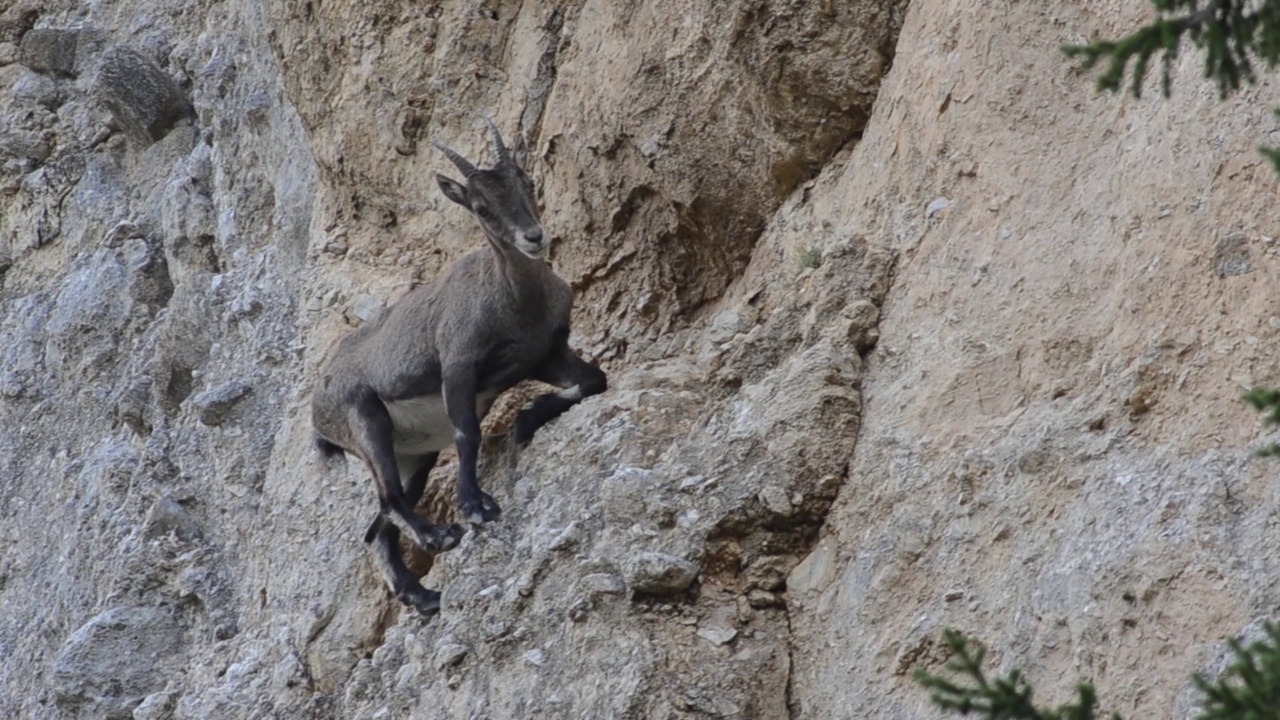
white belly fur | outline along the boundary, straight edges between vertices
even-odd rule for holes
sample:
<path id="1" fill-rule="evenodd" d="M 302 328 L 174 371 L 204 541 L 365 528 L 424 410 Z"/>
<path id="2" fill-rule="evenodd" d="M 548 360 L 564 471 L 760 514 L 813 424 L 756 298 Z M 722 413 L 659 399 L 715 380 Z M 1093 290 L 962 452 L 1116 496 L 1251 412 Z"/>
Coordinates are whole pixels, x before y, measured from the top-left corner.
<path id="1" fill-rule="evenodd" d="M 443 397 L 437 395 L 385 402 L 394 427 L 394 449 L 397 455 L 413 455 L 437 452 L 454 444 L 454 429 L 449 419 Z M 482 419 L 486 415 L 497 393 L 487 392 L 476 396 L 477 414 Z"/>

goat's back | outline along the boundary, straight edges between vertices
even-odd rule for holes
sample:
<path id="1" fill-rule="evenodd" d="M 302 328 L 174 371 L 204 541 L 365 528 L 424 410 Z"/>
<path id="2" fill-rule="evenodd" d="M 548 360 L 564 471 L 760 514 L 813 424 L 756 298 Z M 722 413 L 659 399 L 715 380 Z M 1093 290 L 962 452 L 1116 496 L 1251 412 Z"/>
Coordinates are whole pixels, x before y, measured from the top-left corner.
<path id="1" fill-rule="evenodd" d="M 322 370 L 312 406 L 317 412 L 321 404 L 340 405 L 354 387 L 370 387 L 385 401 L 440 394 L 443 366 L 449 362 L 476 363 L 481 390 L 501 391 L 525 378 L 550 350 L 556 334 L 567 333 L 574 292 L 545 262 L 519 257 L 504 267 L 495 250 L 483 248 L 464 254 L 431 282 L 410 290 L 375 319 L 346 335 Z"/>

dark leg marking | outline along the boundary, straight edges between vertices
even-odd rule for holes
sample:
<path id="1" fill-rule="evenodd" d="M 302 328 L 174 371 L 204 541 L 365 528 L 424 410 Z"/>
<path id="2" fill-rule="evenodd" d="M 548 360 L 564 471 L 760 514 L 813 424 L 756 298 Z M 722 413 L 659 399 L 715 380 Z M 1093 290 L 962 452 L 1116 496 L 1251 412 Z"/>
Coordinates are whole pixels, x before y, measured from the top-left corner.
<path id="1" fill-rule="evenodd" d="M 501 514 L 501 509 L 492 497 L 480 489 L 477 477 L 477 463 L 481 437 L 480 422 L 476 407 L 476 387 L 475 364 L 461 363 L 443 368 L 443 393 L 448 414 L 455 431 L 455 440 L 459 461 L 458 493 L 459 505 L 463 515 L 469 522 L 476 524 L 497 520 Z"/>
<path id="2" fill-rule="evenodd" d="M 370 467 L 378 490 L 381 517 L 392 523 L 421 547 L 429 551 L 441 550 L 442 530 L 415 514 L 414 506 L 416 500 L 410 501 L 402 485 L 392 439 L 394 430 L 390 416 L 385 406 L 372 390 L 363 387 L 349 410 L 348 422 L 358 452 Z"/>
<path id="3" fill-rule="evenodd" d="M 416 576 L 405 565 L 399 545 L 401 531 L 397 526 L 379 514 L 370 525 L 365 537 L 365 543 L 369 545 L 392 592 L 402 603 L 415 609 L 423 615 L 429 615 L 438 611 L 440 606 L 440 593 L 423 587 Z M 428 477 L 438 458 L 438 452 L 416 457 L 417 466 L 412 472 L 405 488 L 406 499 L 413 507 L 421 499 Z M 457 545 L 465 531 L 461 525 L 431 525 L 439 551 L 451 549 Z"/>
<path id="4" fill-rule="evenodd" d="M 578 356 L 565 342 L 557 348 L 545 364 L 535 371 L 534 379 L 560 387 L 562 391 L 542 394 L 529 406 L 518 413 L 514 427 L 515 438 L 518 443 L 523 444 L 529 441 L 537 430 L 559 416 L 585 398 L 602 393 L 607 389 L 607 376 L 602 370 Z"/>

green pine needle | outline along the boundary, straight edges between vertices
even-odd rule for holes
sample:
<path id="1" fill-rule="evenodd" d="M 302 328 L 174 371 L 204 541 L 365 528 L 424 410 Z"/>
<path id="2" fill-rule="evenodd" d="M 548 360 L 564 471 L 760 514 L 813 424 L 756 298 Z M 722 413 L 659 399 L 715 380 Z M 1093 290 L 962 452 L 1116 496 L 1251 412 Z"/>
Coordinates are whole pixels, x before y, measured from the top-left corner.
<path id="1" fill-rule="evenodd" d="M 921 668 L 914 672 L 915 680 L 929 690 L 932 702 L 939 707 L 966 715 L 973 713 L 992 720 L 1094 720 L 1097 703 L 1096 695 L 1091 685 L 1081 684 L 1076 688 L 1078 700 L 1052 709 L 1039 707 L 1033 702 L 1033 689 L 1016 668 L 1003 678 L 988 679 L 982 666 L 986 656 L 986 649 L 979 643 L 970 641 L 959 631 L 948 629 L 943 633 L 943 641 L 952 654 L 944 667 L 947 674 L 934 675 Z"/>
<path id="2" fill-rule="evenodd" d="M 1151 0 L 1158 16 L 1154 22 L 1116 40 L 1100 40 L 1084 45 L 1068 45 L 1061 49 L 1067 56 L 1079 60 L 1084 70 L 1094 70 L 1104 59 L 1107 65 L 1096 78 L 1099 90 L 1118 92 L 1129 74 L 1128 89 L 1135 98 L 1140 97 L 1153 57 L 1160 55 L 1160 87 L 1165 98 L 1171 94 L 1173 69 L 1183 40 L 1188 38 L 1204 55 L 1204 76 L 1217 84 L 1220 97 L 1225 98 L 1238 91 L 1243 85 L 1257 83 L 1256 66 L 1259 60 L 1272 71 L 1280 60 L 1280 0 Z M 1266 147 L 1262 152 L 1280 173 L 1280 151 Z"/>
<path id="3" fill-rule="evenodd" d="M 1264 413 L 1263 423 L 1269 426 L 1280 425 L 1280 388 L 1274 388 L 1258 387 L 1246 394 L 1243 399 L 1257 410 Z M 1271 457 L 1280 456 L 1280 444 L 1274 443 L 1258 451 L 1258 455 Z M 1272 149 L 1263 148 L 1263 153 L 1272 159 L 1280 172 L 1280 152 Z"/>
<path id="4" fill-rule="evenodd" d="M 1211 682 L 1200 674 L 1193 677 L 1195 684 L 1204 695 L 1203 708 L 1198 720 L 1280 720 L 1280 625 L 1267 622 L 1264 626 L 1264 638 L 1246 647 L 1236 638 L 1227 642 L 1236 659 L 1216 681 Z"/>
<path id="5" fill-rule="evenodd" d="M 983 646 L 953 629 L 946 629 L 942 639 L 952 655 L 944 666 L 944 674 L 934 675 L 919 667 L 914 674 L 916 681 L 929 690 L 932 702 L 939 707 L 965 715 L 976 714 L 987 720 L 1092 720 L 1096 717 L 1097 699 L 1093 687 L 1085 682 L 1076 686 L 1076 701 L 1053 708 L 1036 706 L 1033 701 L 1033 688 L 1016 668 L 1003 678 L 989 679 L 982 667 L 987 653 Z M 1265 638 L 1246 647 L 1238 638 L 1227 641 L 1235 657 L 1231 665 L 1214 682 L 1197 673 L 1192 679 L 1203 696 L 1202 711 L 1197 720 L 1280 720 L 1280 624 L 1264 623 Z M 1119 714 L 1111 714 L 1112 720 L 1120 720 Z"/>

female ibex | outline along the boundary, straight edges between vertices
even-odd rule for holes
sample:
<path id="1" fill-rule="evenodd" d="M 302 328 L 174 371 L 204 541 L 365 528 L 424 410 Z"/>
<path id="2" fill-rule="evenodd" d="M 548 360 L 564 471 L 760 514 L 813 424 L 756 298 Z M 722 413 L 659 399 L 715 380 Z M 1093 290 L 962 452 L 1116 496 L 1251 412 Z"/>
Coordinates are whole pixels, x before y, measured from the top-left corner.
<path id="1" fill-rule="evenodd" d="M 527 149 L 522 136 L 509 152 L 493 122 L 487 120 L 497 161 L 491 169 L 479 169 L 446 145 L 435 144 L 465 176 L 462 184 L 438 173 L 436 179 L 445 196 L 467 209 L 478 221 L 491 248 L 466 253 L 432 282 L 410 291 L 377 318 L 347 335 L 323 368 L 314 392 L 312 412 L 319 447 L 328 455 L 347 451 L 361 458 L 372 471 L 380 502 L 379 513 L 364 536 L 396 598 L 427 615 L 439 609 L 440 593 L 423 587 L 405 565 L 398 544 L 402 531 L 425 550 L 439 552 L 456 546 L 464 531 L 460 524 L 434 525 L 416 515 L 414 508 L 441 450 L 455 442 L 459 459 L 458 498 L 463 516 L 475 524 L 498 519 L 499 505 L 478 486 L 476 470 L 482 420 L 498 394 L 529 378 L 563 388 L 543 395 L 518 413 L 514 427 L 516 441 L 524 443 L 542 426 L 582 399 L 606 390 L 606 373 L 581 358 L 568 346 L 572 290 L 543 260 L 548 244 L 537 213 L 532 182 L 526 172 Z"/>

